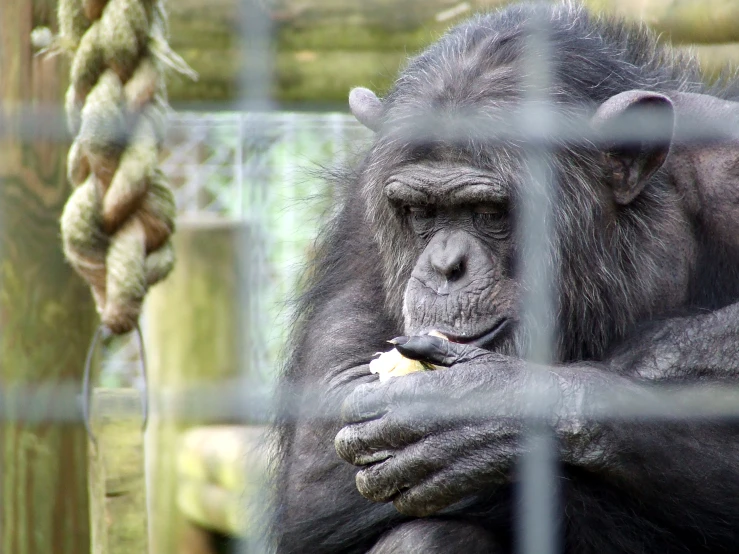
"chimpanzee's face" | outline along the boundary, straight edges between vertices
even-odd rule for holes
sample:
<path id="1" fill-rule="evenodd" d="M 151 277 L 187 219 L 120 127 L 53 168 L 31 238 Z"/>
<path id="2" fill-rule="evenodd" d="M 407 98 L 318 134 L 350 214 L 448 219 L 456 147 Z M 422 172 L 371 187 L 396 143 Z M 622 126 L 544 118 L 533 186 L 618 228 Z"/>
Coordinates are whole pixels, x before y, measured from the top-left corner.
<path id="1" fill-rule="evenodd" d="M 471 342 L 489 349 L 512 329 L 519 288 L 512 276 L 513 234 L 508 184 L 492 174 L 473 167 L 432 162 L 420 162 L 408 165 L 395 172 L 387 179 L 384 189 L 385 195 L 397 208 L 416 237 L 419 255 L 405 290 L 404 301 L 405 331 L 409 334 L 421 334 L 436 330 L 458 342 Z"/>
<path id="2" fill-rule="evenodd" d="M 370 93 L 370 106 L 354 106 L 378 133 L 362 176 L 368 221 L 381 258 L 387 306 L 408 335 L 439 331 L 454 340 L 509 354 L 527 352 L 531 325 L 522 325 L 521 294 L 537 276 L 521 270 L 516 219 L 518 200 L 528 185 L 540 182 L 530 174 L 525 139 L 493 140 L 486 134 L 488 129 L 509 129 L 506 113 L 518 110 L 516 101 L 482 104 L 478 112 L 455 119 L 454 105 L 440 96 L 424 109 L 415 96 L 391 95 L 385 107 Z M 553 273 L 547 284 L 554 305 L 548 316 L 552 325 L 555 359 L 564 360 L 601 356 L 634 322 L 682 304 L 687 296 L 694 244 L 692 232 L 673 188 L 660 170 L 668 154 L 674 117 L 671 101 L 663 94 L 634 90 L 617 94 L 598 106 L 592 115 L 573 106 L 563 111 L 578 119 L 587 114 L 592 137 L 581 144 L 553 143 L 546 161 L 552 207 L 541 212 L 548 220 L 542 261 Z M 652 113 L 668 138 L 644 143 L 601 138 L 615 130 L 627 128 Z"/>

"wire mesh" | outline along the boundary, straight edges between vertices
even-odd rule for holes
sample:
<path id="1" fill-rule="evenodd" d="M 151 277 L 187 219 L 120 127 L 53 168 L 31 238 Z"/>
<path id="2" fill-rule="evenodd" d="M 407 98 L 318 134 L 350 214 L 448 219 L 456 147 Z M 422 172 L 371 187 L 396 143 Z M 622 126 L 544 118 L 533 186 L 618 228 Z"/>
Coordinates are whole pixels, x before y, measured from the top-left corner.
<path id="1" fill-rule="evenodd" d="M 310 172 L 312 167 L 348 164 L 371 142 L 371 134 L 348 115 L 282 112 L 273 110 L 268 88 L 273 72 L 270 55 L 271 23 L 254 3 L 244 0 L 241 22 L 246 62 L 238 111 L 225 114 L 181 113 L 171 117 L 163 166 L 174 188 L 181 217 L 205 214 L 250 224 L 249 242 L 243 259 L 241 311 L 250 332 L 243 345 L 244 372 L 239 386 L 221 383 L 181 391 L 178 398 L 152 398 L 152 411 L 165 404 L 177 404 L 178 408 L 163 410 L 186 422 L 188 416 L 200 422 L 236 416 L 247 423 L 268 422 L 272 411 L 272 390 L 286 331 L 295 316 L 287 302 L 298 284 L 298 272 L 308 256 L 317 230 L 334 200 L 330 184 Z M 551 283 L 558 277 L 547 264 L 546 240 L 554 232 L 550 226 L 556 206 L 547 163 L 553 145 L 564 142 L 597 143 L 634 138 L 646 141 L 666 138 L 663 124 L 644 115 L 607 135 L 593 131 L 589 122 L 562 113 L 547 101 L 549 63 L 546 21 L 535 22 L 524 73 L 530 77 L 522 112 L 511 115 L 511 121 L 485 130 L 486 141 L 525 140 L 530 181 L 523 202 L 523 265 L 530 274 L 523 310 L 532 338 L 527 358 L 535 368 L 552 362 L 553 304 Z M 504 416 L 520 412 L 522 403 L 531 422 L 519 494 L 519 551 L 523 554 L 546 554 L 560 551 L 562 540 L 558 533 L 556 447 L 546 423 L 552 419 L 551 387 L 535 381 L 526 398 L 490 400 L 489 396 L 471 397 L 465 406 L 436 407 L 445 417 Z M 588 413 L 577 412 L 573 417 L 697 420 L 739 418 L 739 391 L 723 383 L 720 388 L 710 383 L 650 391 L 649 396 L 627 398 L 604 391 Z M 2 387 L 0 393 L 0 414 L 23 421 L 80 421 L 79 382 Z M 137 343 L 122 341 L 116 352 L 109 353 L 103 363 L 103 382 L 112 387 L 138 375 Z M 681 141 L 737 140 L 737 132 L 730 120 L 725 127 L 714 121 L 682 130 Z M 453 127 L 441 126 L 426 118 L 421 124 L 424 129 L 433 128 L 436 136 L 467 136 L 480 130 L 478 115 L 460 116 Z M 42 122 L 20 110 L 11 121 L 0 119 L 0 128 L 33 140 Z M 322 389 L 300 391 L 305 403 L 299 407 L 301 415 L 321 406 Z M 43 116 L 44 132 L 65 135 L 63 120 L 56 112 Z M 262 543 L 244 545 L 244 551 L 258 552 L 268 548 Z"/>

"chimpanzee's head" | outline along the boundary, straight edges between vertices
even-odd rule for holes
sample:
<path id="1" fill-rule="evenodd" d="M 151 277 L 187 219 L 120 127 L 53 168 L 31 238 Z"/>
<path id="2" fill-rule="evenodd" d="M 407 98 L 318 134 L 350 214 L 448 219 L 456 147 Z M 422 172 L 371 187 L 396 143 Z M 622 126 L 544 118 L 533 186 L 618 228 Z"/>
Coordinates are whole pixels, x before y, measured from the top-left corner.
<path id="1" fill-rule="evenodd" d="M 377 135 L 361 176 L 369 220 L 383 259 L 388 305 L 404 324 L 406 335 L 438 330 L 456 341 L 475 343 L 486 348 L 517 354 L 524 346 L 521 302 L 522 292 L 520 207 L 523 188 L 537 186 L 529 156 L 533 143 L 515 134 L 526 93 L 524 54 L 534 8 L 528 6 L 476 18 L 454 30 L 410 63 L 383 101 L 366 89 L 354 89 L 349 98 L 354 115 Z M 551 189 L 547 262 L 553 273 L 557 356 L 562 360 L 598 356 L 637 319 L 682 303 L 687 293 L 688 277 L 695 259 L 693 237 L 677 196 L 661 169 L 669 150 L 673 110 L 668 90 L 677 85 L 655 65 L 653 75 L 635 74 L 629 58 L 644 55 L 633 50 L 640 40 L 653 51 L 659 46 L 646 32 L 628 48 L 624 37 L 594 36 L 584 27 L 561 29 L 557 12 L 575 7 L 545 7 L 551 26 L 546 37 L 551 71 L 545 97 L 561 119 L 581 122 L 594 131 L 620 129 L 638 111 L 661 114 L 662 139 L 601 142 L 556 140 L 542 163 Z M 529 116 L 527 131 L 538 122 Z"/>

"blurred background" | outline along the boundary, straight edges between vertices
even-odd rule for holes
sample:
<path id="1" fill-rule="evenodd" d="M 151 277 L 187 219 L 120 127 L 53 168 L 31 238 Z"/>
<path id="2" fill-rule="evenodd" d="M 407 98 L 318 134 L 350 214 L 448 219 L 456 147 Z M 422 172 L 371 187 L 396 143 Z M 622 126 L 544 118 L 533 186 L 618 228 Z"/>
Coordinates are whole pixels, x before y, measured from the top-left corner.
<path id="1" fill-rule="evenodd" d="M 12 554 L 90 552 L 90 532 L 105 515 L 109 542 L 98 552 L 136 552 L 130 537 L 146 528 L 146 516 L 128 525 L 131 507 L 112 500 L 146 484 L 150 552 L 202 554 L 227 551 L 260 552 L 256 529 L 264 507 L 262 431 L 269 397 L 292 317 L 290 300 L 299 292 L 300 269 L 310 257 L 319 224 L 331 213 L 333 192 L 321 170 L 353 162 L 372 136 L 347 113 L 346 100 L 352 86 L 366 86 L 384 95 L 405 61 L 458 21 L 506 3 L 498 0 L 180 0 L 167 3 L 170 45 L 198 75 L 197 80 L 174 74 L 166 80 L 170 105 L 162 164 L 177 204 L 176 267 L 168 279 L 149 292 L 141 321 L 147 356 L 151 418 L 145 438 L 146 458 L 135 481 L 118 483 L 104 515 L 96 512 L 88 488 L 93 480 L 86 435 L 81 423 L 79 391 L 87 348 L 98 321 L 88 290 L 62 258 L 58 224 L 62 207 L 71 191 L 64 166 L 70 142 L 62 110 L 70 63 L 63 57 L 40 53 L 59 29 L 54 0 L 1 0 L 0 11 L 0 357 L 0 553 Z M 715 78 L 723 67 L 739 65 L 739 0 L 587 0 L 591 9 L 643 21 L 672 43 L 697 53 L 708 79 Z M 111 389 L 142 388 L 141 355 L 137 338 L 127 335 L 106 340 L 95 360 L 94 386 Z"/>

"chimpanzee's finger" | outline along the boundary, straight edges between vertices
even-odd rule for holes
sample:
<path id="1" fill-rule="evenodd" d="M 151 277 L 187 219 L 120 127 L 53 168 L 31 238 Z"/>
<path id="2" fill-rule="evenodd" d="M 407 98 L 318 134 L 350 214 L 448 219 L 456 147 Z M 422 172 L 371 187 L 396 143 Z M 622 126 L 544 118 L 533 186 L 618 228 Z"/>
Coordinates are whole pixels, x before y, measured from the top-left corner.
<path id="1" fill-rule="evenodd" d="M 391 456 L 393 452 L 383 434 L 385 424 L 380 418 L 362 423 L 349 425 L 342 428 L 335 437 L 334 445 L 337 452 L 341 458 L 354 465 L 365 465 L 382 461 Z"/>
<path id="2" fill-rule="evenodd" d="M 388 411 L 388 395 L 387 386 L 382 384 L 373 382 L 359 385 L 347 396 L 342 404 L 341 412 L 342 420 L 345 424 L 357 423 L 381 417 Z"/>
<path id="3" fill-rule="evenodd" d="M 391 341 L 402 355 L 410 359 L 421 361 L 443 366 L 450 366 L 454 364 L 468 361 L 490 353 L 486 350 L 467 344 L 458 343 L 430 335 L 399 337 Z"/>
<path id="4" fill-rule="evenodd" d="M 412 412 L 398 412 L 390 411 L 380 418 L 344 426 L 335 437 L 335 447 L 339 455 L 348 462 L 357 465 L 365 465 L 379 462 L 397 454 L 397 452 L 414 443 L 430 433 L 433 428 L 433 422 L 428 422 Z"/>

